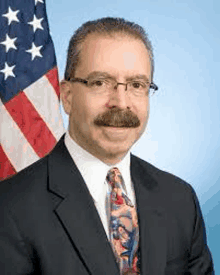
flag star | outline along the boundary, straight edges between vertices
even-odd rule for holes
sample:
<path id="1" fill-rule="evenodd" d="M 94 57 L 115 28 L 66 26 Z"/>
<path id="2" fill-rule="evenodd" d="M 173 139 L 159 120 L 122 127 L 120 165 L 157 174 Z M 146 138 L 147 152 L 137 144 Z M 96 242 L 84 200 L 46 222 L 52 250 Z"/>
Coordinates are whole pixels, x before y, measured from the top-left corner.
<path id="1" fill-rule="evenodd" d="M 17 19 L 17 14 L 19 11 L 20 10 L 12 11 L 10 7 L 8 9 L 8 13 L 1 15 L 4 17 L 8 18 L 8 25 L 10 25 L 12 21 L 19 22 L 18 17 Z"/>
<path id="2" fill-rule="evenodd" d="M 13 70 L 15 66 L 16 65 L 10 66 L 12 67 L 8 66 L 7 62 L 5 62 L 5 68 L 1 70 L 0 71 L 0 72 L 4 73 L 4 77 L 5 81 L 9 76 L 15 77 L 14 72 L 13 74 Z"/>
<path id="3" fill-rule="evenodd" d="M 44 3 L 43 0 L 35 0 L 35 5 L 37 5 L 38 1 L 40 3 Z"/>
<path id="4" fill-rule="evenodd" d="M 39 57 L 43 57 L 40 52 L 40 50 L 43 46 L 36 47 L 33 41 L 32 46 L 32 48 L 28 50 L 26 50 L 26 52 L 31 53 L 32 57 L 32 61 L 38 56 Z"/>
<path id="5" fill-rule="evenodd" d="M 41 22 L 43 19 L 44 18 L 37 19 L 37 18 L 34 14 L 33 21 L 27 23 L 33 26 L 34 33 L 37 29 L 42 29 L 43 31 L 43 28 L 41 24 Z"/>
<path id="6" fill-rule="evenodd" d="M 17 37 L 16 37 L 12 39 L 7 35 L 9 34 L 6 34 L 6 38 L 5 41 L 4 41 L 0 43 L 1 44 L 5 45 L 6 49 L 6 52 L 10 51 L 8 50 L 11 49 L 17 49 L 17 48 L 14 43 L 16 41 Z"/>

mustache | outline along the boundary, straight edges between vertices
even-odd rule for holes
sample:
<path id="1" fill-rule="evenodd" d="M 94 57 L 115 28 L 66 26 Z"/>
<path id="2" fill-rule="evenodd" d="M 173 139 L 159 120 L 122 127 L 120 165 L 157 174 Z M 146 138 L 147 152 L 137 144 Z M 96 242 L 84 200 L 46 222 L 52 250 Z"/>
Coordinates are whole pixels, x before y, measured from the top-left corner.
<path id="1" fill-rule="evenodd" d="M 140 126 L 140 121 L 136 114 L 135 114 L 131 111 L 127 109 L 125 110 L 120 109 L 116 107 L 107 111 L 102 114 L 100 114 L 95 118 L 94 123 L 95 125 L 100 126 L 122 127 L 131 128 L 136 128 Z"/>

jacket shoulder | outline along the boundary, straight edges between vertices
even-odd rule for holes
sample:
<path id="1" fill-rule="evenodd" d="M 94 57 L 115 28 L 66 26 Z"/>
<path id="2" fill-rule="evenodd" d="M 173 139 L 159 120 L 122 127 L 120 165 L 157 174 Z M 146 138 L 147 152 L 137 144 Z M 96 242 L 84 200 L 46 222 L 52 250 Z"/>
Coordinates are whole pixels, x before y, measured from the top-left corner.
<path id="1" fill-rule="evenodd" d="M 35 162 L 19 172 L 15 175 L 7 179 L 0 183 L 0 200 L 3 198 L 1 197 L 6 195 L 4 194 L 12 194 L 16 192 L 20 193 L 28 190 L 35 185 L 40 186 L 41 186 L 43 181 L 44 182 L 47 178 L 48 174 L 48 166 L 49 158 L 55 156 L 56 159 L 56 155 L 58 152 L 58 159 L 61 150 L 61 154 L 64 147 L 64 134 L 57 143 L 51 152 L 44 157 Z"/>
<path id="2" fill-rule="evenodd" d="M 24 201 L 27 196 L 31 194 L 37 194 L 41 188 L 46 188 L 42 186 L 45 185 L 47 178 L 47 169 L 48 155 L 29 166 L 19 172 L 15 175 L 7 179 L 0 183 L 0 203 L 1 207 L 10 208 L 15 208 L 16 204 L 20 201 Z"/>
<path id="3" fill-rule="evenodd" d="M 178 192 L 178 193 L 182 191 L 190 194 L 195 193 L 195 192 L 192 186 L 188 183 L 179 177 L 173 174 L 166 171 L 164 171 L 158 168 L 146 161 L 136 156 L 132 155 L 132 161 L 131 163 L 137 168 L 135 169 L 139 169 L 141 174 L 150 176 L 155 183 L 156 184 L 157 184 L 160 189 L 172 190 L 172 192 Z"/>

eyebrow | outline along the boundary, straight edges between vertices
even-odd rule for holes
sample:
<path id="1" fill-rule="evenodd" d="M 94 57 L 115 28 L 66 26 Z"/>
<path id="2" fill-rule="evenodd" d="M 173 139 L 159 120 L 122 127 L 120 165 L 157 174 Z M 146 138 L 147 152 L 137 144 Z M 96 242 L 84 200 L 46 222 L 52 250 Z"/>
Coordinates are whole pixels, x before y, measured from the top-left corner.
<path id="1" fill-rule="evenodd" d="M 126 78 L 126 81 L 141 80 L 145 81 L 146 82 L 150 82 L 148 77 L 146 75 L 140 74 L 136 74 L 138 75 L 131 76 Z"/>
<path id="2" fill-rule="evenodd" d="M 98 77 L 109 78 L 114 79 L 114 77 L 109 74 L 110 73 L 99 71 L 93 71 L 95 72 L 91 72 L 88 76 L 87 78 L 88 80 L 92 78 Z"/>
<path id="3" fill-rule="evenodd" d="M 89 81 L 89 79 L 97 77 L 101 77 L 105 78 L 114 79 L 115 81 L 115 77 L 106 72 L 98 71 L 93 71 L 95 72 L 91 72 L 88 76 L 87 78 Z M 142 74 L 137 74 L 132 76 L 126 77 L 126 81 L 141 80 L 142 80 L 149 83 L 150 82 L 148 77 L 146 75 Z"/>

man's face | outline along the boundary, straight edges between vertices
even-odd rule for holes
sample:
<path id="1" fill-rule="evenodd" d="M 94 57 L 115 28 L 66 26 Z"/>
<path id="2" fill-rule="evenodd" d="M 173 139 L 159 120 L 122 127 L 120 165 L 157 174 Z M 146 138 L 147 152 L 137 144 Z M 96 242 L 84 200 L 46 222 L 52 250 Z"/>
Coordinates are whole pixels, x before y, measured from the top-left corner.
<path id="1" fill-rule="evenodd" d="M 69 129 L 71 137 L 82 147 L 101 160 L 106 163 L 114 164 L 120 161 L 130 148 L 139 138 L 145 129 L 148 118 L 149 108 L 149 99 L 147 94 L 139 96 L 128 93 L 123 85 L 118 85 L 118 89 L 113 89 L 108 93 L 96 93 L 84 84 L 80 83 L 64 82 L 61 86 L 61 94 L 65 110 L 69 115 Z M 80 55 L 80 62 L 73 77 L 86 79 L 92 74 L 97 73 L 102 76 L 106 74 L 118 82 L 123 83 L 134 77 L 144 77 L 150 81 L 151 69 L 148 52 L 144 44 L 140 41 L 133 38 L 118 35 L 115 37 L 106 37 L 94 35 L 90 35 L 85 39 Z M 96 124 L 97 117 L 106 113 L 108 118 L 114 110 L 118 110 L 123 114 L 129 112 L 133 118 L 139 119 L 139 126 L 131 123 L 131 127 L 121 121 L 123 116 L 117 117 L 108 125 L 102 123 Z"/>

